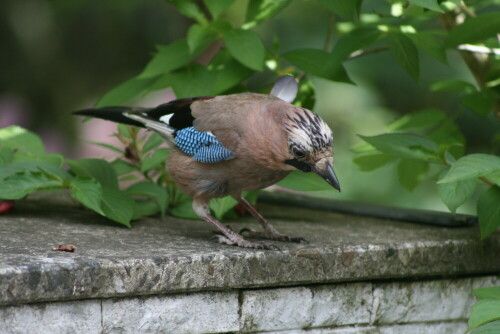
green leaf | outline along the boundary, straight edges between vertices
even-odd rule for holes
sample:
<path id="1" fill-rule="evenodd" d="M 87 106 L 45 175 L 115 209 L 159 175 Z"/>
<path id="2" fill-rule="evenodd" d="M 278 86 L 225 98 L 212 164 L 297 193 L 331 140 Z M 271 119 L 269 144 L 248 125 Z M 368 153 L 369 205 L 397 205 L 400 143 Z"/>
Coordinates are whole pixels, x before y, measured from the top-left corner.
<path id="1" fill-rule="evenodd" d="M 196 3 L 190 0 L 166 0 L 171 3 L 184 15 L 197 21 L 202 23 L 207 22 L 207 20 L 205 16 L 201 10 L 197 5 Z"/>
<path id="2" fill-rule="evenodd" d="M 329 184 L 316 174 L 312 173 L 305 173 L 297 171 L 293 171 L 284 179 L 277 184 L 282 187 L 298 191 L 310 191 L 331 190 L 332 188 Z"/>
<path id="3" fill-rule="evenodd" d="M 145 153 L 151 150 L 152 149 L 154 149 L 161 145 L 164 141 L 162 137 L 157 133 L 156 132 L 152 132 L 143 147 L 143 152 Z"/>
<path id="4" fill-rule="evenodd" d="M 35 160 L 55 167 L 60 168 L 64 165 L 65 159 L 63 155 L 55 153 L 47 153 L 49 154 L 44 154 L 37 157 Z"/>
<path id="5" fill-rule="evenodd" d="M 353 159 L 353 162 L 357 164 L 361 171 L 371 171 L 381 167 L 389 163 L 394 160 L 393 156 L 384 153 L 374 152 L 366 153 L 358 156 Z"/>
<path id="6" fill-rule="evenodd" d="M 230 196 L 227 196 L 222 198 L 218 198 L 211 200 L 209 205 L 212 210 L 213 210 L 215 218 L 222 220 L 223 216 L 228 212 L 238 203 L 234 198 Z"/>
<path id="7" fill-rule="evenodd" d="M 438 147 L 434 142 L 424 137 L 412 134 L 396 133 L 390 133 L 371 137 L 361 136 L 361 138 L 382 152 L 401 158 L 422 160 L 427 161 L 433 161 L 438 160 L 437 153 Z"/>
<path id="8" fill-rule="evenodd" d="M 182 98 L 196 96 L 203 96 L 212 95 L 213 89 L 212 78 L 211 74 L 206 67 L 198 64 L 193 64 L 180 71 L 171 74 L 172 82 L 172 87 L 177 98 Z"/>
<path id="9" fill-rule="evenodd" d="M 468 93 L 476 91 L 476 89 L 474 85 L 468 82 L 462 80 L 454 79 L 444 79 L 446 80 L 441 80 L 433 82 L 430 87 L 431 91 L 440 92 L 466 92 Z"/>
<path id="10" fill-rule="evenodd" d="M 490 299 L 485 299 L 479 301 L 473 305 L 470 317 L 468 321 L 468 325 L 469 329 L 477 327 L 491 321 L 500 319 L 500 300 Z"/>
<path id="11" fill-rule="evenodd" d="M 19 161 L 30 160 L 45 153 L 45 148 L 39 136 L 32 132 L 18 126 L 10 126 L 0 130 L 0 147 L 15 149 L 14 161 Z"/>
<path id="12" fill-rule="evenodd" d="M 414 190 L 421 182 L 425 180 L 429 169 L 429 166 L 427 162 L 411 160 L 403 159 L 398 163 L 398 178 L 401 185 L 406 189 L 410 191 Z"/>
<path id="13" fill-rule="evenodd" d="M 138 77 L 139 79 L 152 78 L 179 68 L 187 64 L 199 54 L 202 50 L 199 49 L 192 52 L 189 49 L 187 39 L 180 39 L 168 45 L 161 45 L 157 46 L 158 51 L 148 64 L 146 66 L 142 73 Z"/>
<path id="14" fill-rule="evenodd" d="M 474 179 L 459 181 L 447 183 L 441 183 L 437 184 L 438 193 L 440 197 L 443 202 L 449 209 L 453 213 L 455 213 L 457 208 L 463 204 L 473 195 L 476 188 L 476 182 Z"/>
<path id="15" fill-rule="evenodd" d="M 192 200 L 188 198 L 186 198 L 186 200 L 180 202 L 173 207 L 171 208 L 170 213 L 174 216 L 186 219 L 200 219 L 196 214 L 192 208 Z"/>
<path id="16" fill-rule="evenodd" d="M 168 197 L 166 189 L 158 185 L 148 182 L 139 182 L 141 183 L 136 183 L 129 187 L 125 192 L 129 195 L 133 195 L 146 196 L 152 198 L 159 206 L 162 215 L 163 217 L 168 206 Z"/>
<path id="17" fill-rule="evenodd" d="M 161 148 L 156 150 L 155 150 L 152 156 L 145 157 L 142 162 L 141 167 L 141 172 L 143 172 L 144 173 L 157 167 L 161 164 L 165 162 L 170 152 L 170 149 L 165 148 Z"/>
<path id="18" fill-rule="evenodd" d="M 109 162 L 99 159 L 88 158 L 86 159 L 67 160 L 66 162 L 70 166 L 71 172 L 77 176 L 94 178 L 96 180 L 104 187 L 107 187 L 117 189 L 118 187 L 118 182 L 117 175 L 114 169 Z"/>
<path id="19" fill-rule="evenodd" d="M 414 80 L 418 80 L 419 74 L 419 58 L 418 51 L 415 45 L 409 37 L 402 33 L 398 32 L 392 32 L 388 34 L 389 40 L 389 44 L 392 52 L 396 60 L 400 65 Z"/>
<path id="20" fill-rule="evenodd" d="M 190 27 L 188 31 L 187 39 L 188 49 L 189 47 L 189 52 L 193 53 L 197 50 L 204 50 L 208 45 L 214 41 L 216 37 L 216 32 L 209 27 L 196 24 Z"/>
<path id="21" fill-rule="evenodd" d="M 14 175 L 0 182 L 0 199 L 16 200 L 25 197 L 25 196 L 38 190 L 47 189 L 53 189 L 62 188 L 63 185 L 61 180 L 52 178 L 42 173 L 37 173 L 27 172 L 23 174 Z"/>
<path id="22" fill-rule="evenodd" d="M 153 78 L 142 79 L 134 77 L 115 87 L 104 95 L 96 104 L 96 108 L 118 105 L 122 104 L 138 96 L 146 91 L 149 85 L 153 83 Z"/>
<path id="23" fill-rule="evenodd" d="M 82 177 L 77 177 L 72 179 L 70 183 L 71 195 L 76 199 L 82 204 L 88 208 L 102 215 L 105 215 L 101 208 L 102 191 L 101 186 L 96 180 L 90 178 Z"/>
<path id="24" fill-rule="evenodd" d="M 441 151 L 448 151 L 456 158 L 461 157 L 464 151 L 465 137 L 461 132 L 458 126 L 451 119 L 447 119 L 438 126 L 433 129 L 428 135 L 428 138 L 440 145 Z"/>
<path id="25" fill-rule="evenodd" d="M 315 88 L 312 82 L 309 78 L 305 77 L 299 83 L 297 98 L 293 103 L 296 106 L 308 109 L 309 110 L 313 110 L 316 102 Z"/>
<path id="26" fill-rule="evenodd" d="M 341 61 L 346 60 L 351 53 L 358 50 L 366 48 L 379 40 L 383 37 L 383 33 L 379 30 L 373 27 L 361 27 L 351 31 L 347 34 L 340 37 L 340 38 L 335 45 L 331 53 L 332 56 L 336 57 Z"/>
<path id="27" fill-rule="evenodd" d="M 278 13 L 291 3 L 291 0 L 253 0 L 248 2 L 248 6 L 246 16 L 245 23 L 243 26 L 244 29 L 249 29 L 262 22 L 269 19 Z"/>
<path id="28" fill-rule="evenodd" d="M 265 48 L 259 36 L 252 31 L 240 29 L 232 29 L 225 32 L 223 40 L 228 50 L 232 56 L 242 64 L 249 68 L 260 72 L 263 69 L 265 56 Z"/>
<path id="29" fill-rule="evenodd" d="M 41 161 L 23 161 L 19 162 L 15 162 L 1 166 L 0 167 L 0 180 L 7 178 L 16 174 L 21 174 L 26 172 L 30 172 L 37 173 L 43 172 L 43 174 L 47 175 L 53 179 L 61 180 L 71 177 L 68 173 L 54 166 Z"/>
<path id="30" fill-rule="evenodd" d="M 418 6 L 428 9 L 438 12 L 442 13 L 444 11 L 443 10 L 439 5 L 438 1 L 436 0 L 408 0 L 412 3 Z"/>
<path id="31" fill-rule="evenodd" d="M 283 57 L 296 66 L 308 73 L 320 77 L 330 80 L 349 83 L 352 83 L 340 61 L 339 61 L 329 53 L 318 49 L 299 49 L 284 54 Z"/>
<path id="32" fill-rule="evenodd" d="M 446 120 L 447 119 L 446 114 L 439 110 L 435 109 L 427 109 L 404 115 L 395 121 L 391 123 L 387 127 L 389 131 L 419 130 L 428 128 L 433 127 L 437 124 Z"/>
<path id="33" fill-rule="evenodd" d="M 222 93 L 231 88 L 239 84 L 253 73 L 250 69 L 242 65 L 237 61 L 226 51 L 222 49 L 214 58 L 208 67 L 208 69 L 211 75 L 211 94 L 216 95 Z"/>
<path id="34" fill-rule="evenodd" d="M 481 239 L 484 239 L 492 233 L 500 224 L 500 187 L 496 186 L 491 186 L 488 190 L 483 193 L 480 197 L 477 204 L 477 210 L 481 235 Z"/>
<path id="35" fill-rule="evenodd" d="M 204 0 L 204 2 L 210 13 L 214 19 L 218 18 L 220 14 L 227 10 L 234 2 L 236 0 Z"/>
<path id="36" fill-rule="evenodd" d="M 101 207 L 103 212 L 106 217 L 114 221 L 124 225 L 131 228 L 130 222 L 133 216 L 134 212 L 134 208 L 135 204 L 133 199 L 128 196 L 122 191 L 115 188 L 102 187 L 102 200 Z"/>
<path id="37" fill-rule="evenodd" d="M 488 175 L 487 179 L 491 182 L 495 183 L 496 185 L 500 186 L 500 173 L 496 173 Z"/>
<path id="38" fill-rule="evenodd" d="M 452 165 L 445 177 L 441 179 L 438 183 L 443 183 L 454 182 L 479 177 L 486 176 L 490 174 L 494 174 L 500 172 L 500 157 L 492 155 L 477 153 L 479 154 L 470 154 L 459 159 L 454 163 Z"/>
<path id="39" fill-rule="evenodd" d="M 120 135 L 126 138 L 131 139 L 133 138 L 133 133 L 132 126 L 125 124 L 118 124 L 117 126 L 117 130 Z"/>
<path id="40" fill-rule="evenodd" d="M 462 103 L 473 111 L 480 115 L 485 116 L 492 111 L 495 100 L 491 93 L 487 90 L 481 90 L 483 91 L 478 91 L 466 94 L 462 96 L 461 101 Z"/>
<path id="41" fill-rule="evenodd" d="M 132 219 L 138 219 L 142 217 L 155 215 L 160 212 L 160 208 L 158 204 L 158 203 L 148 200 L 144 200 L 137 199 L 135 200 L 134 213 Z"/>
<path id="42" fill-rule="evenodd" d="M 495 286 L 497 287 L 492 287 L 482 288 L 474 290 L 473 291 L 474 296 L 478 298 L 479 299 L 493 299 L 500 300 L 500 286 Z"/>
<path id="43" fill-rule="evenodd" d="M 348 20 L 352 20 L 359 10 L 361 4 L 361 0 L 318 0 L 321 4 L 330 10 Z"/>
<path id="44" fill-rule="evenodd" d="M 496 334 L 500 333 L 500 320 L 496 320 L 496 321 L 489 322 L 472 330 L 470 334 Z"/>
<path id="45" fill-rule="evenodd" d="M 113 168 L 118 176 L 120 176 L 136 171 L 140 170 L 139 169 L 138 167 L 126 161 L 119 159 L 115 159 L 110 163 Z"/>
<path id="46" fill-rule="evenodd" d="M 2 166 L 4 165 L 12 162 L 14 158 L 14 150 L 16 149 L 4 147 L 0 146 L 0 166 Z"/>
<path id="47" fill-rule="evenodd" d="M 455 26 L 453 30 L 451 30 L 445 42 L 446 46 L 451 48 L 460 44 L 471 43 L 475 43 L 491 37 L 495 37 L 500 30 L 500 16 L 497 11 L 494 11 L 489 13 L 483 14 L 473 18 L 467 18 L 462 24 Z"/>
<path id="48" fill-rule="evenodd" d="M 91 141 L 87 140 L 84 141 L 86 142 L 95 145 L 105 148 L 121 154 L 125 151 L 124 150 L 114 146 L 107 143 Z"/>
<path id="49" fill-rule="evenodd" d="M 426 32 L 420 32 L 412 34 L 405 35 L 410 38 L 417 47 L 419 49 L 441 62 L 445 64 L 448 64 L 446 52 L 443 42 L 435 37 L 432 33 Z"/>

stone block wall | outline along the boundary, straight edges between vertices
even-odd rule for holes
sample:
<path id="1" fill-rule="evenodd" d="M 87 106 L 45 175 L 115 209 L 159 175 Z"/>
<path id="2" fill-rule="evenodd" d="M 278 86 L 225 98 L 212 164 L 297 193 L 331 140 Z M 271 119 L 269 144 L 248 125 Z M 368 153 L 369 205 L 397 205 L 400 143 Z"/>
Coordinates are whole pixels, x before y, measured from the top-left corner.
<path id="1" fill-rule="evenodd" d="M 38 333 L 132 334 L 145 333 L 237 333 L 292 334 L 459 334 L 467 332 L 466 320 L 473 302 L 472 289 L 500 284 L 500 276 L 416 281 L 340 283 L 310 286 L 203 292 L 116 299 L 97 299 L 73 301 L 29 304 L 0 308 L 0 333 L 11 334 Z"/>

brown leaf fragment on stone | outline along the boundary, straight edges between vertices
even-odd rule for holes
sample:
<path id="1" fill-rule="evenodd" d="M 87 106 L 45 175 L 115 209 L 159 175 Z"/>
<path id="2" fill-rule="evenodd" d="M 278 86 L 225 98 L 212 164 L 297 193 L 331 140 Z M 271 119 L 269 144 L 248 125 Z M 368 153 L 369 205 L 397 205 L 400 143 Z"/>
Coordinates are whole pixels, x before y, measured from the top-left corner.
<path id="1" fill-rule="evenodd" d="M 64 245 L 60 244 L 57 248 L 54 248 L 51 250 L 56 251 L 73 252 L 76 250 L 76 247 L 72 245 Z"/>

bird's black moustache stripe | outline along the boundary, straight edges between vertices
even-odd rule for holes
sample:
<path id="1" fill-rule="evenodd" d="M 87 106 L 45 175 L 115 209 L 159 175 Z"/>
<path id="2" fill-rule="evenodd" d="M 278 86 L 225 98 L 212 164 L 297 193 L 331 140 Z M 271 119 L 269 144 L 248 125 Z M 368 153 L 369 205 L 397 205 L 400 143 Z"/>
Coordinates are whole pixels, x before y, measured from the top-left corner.
<path id="1" fill-rule="evenodd" d="M 312 170 L 311 166 L 308 164 L 304 162 L 297 159 L 292 159 L 288 160 L 285 160 L 285 163 L 290 165 L 302 171 L 303 172 L 311 172 Z"/>

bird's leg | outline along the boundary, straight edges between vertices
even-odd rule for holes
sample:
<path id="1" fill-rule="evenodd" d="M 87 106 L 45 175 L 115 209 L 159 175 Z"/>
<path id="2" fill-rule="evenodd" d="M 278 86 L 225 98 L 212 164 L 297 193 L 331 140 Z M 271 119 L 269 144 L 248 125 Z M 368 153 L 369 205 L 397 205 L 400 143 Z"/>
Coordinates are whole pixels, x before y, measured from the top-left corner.
<path id="1" fill-rule="evenodd" d="M 271 250 L 272 249 L 278 249 L 276 246 L 262 242 L 251 242 L 245 239 L 239 234 L 223 224 L 210 214 L 210 210 L 206 201 L 194 199 L 193 204 L 193 208 L 196 214 L 202 219 L 210 223 L 216 227 L 223 235 L 217 235 L 216 237 L 220 243 L 235 245 L 246 248 L 265 249 Z"/>
<path id="2" fill-rule="evenodd" d="M 258 220 L 258 221 L 263 227 L 265 231 L 266 237 L 272 240 L 281 241 L 299 242 L 303 242 L 308 241 L 302 237 L 294 237 L 282 234 L 275 229 L 274 226 L 269 223 L 257 210 L 254 206 L 241 196 L 235 198 L 242 206 L 250 212 L 252 216 Z"/>

